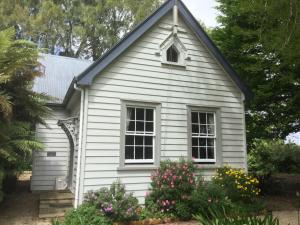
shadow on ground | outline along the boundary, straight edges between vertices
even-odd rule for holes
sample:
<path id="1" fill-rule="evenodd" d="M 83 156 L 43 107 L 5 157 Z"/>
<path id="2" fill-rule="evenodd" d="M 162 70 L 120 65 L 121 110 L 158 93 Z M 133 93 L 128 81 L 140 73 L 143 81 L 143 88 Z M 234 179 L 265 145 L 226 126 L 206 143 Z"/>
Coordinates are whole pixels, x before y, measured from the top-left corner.
<path id="1" fill-rule="evenodd" d="M 0 224 L 3 225 L 45 225 L 52 224 L 47 221 L 42 221 L 38 219 L 38 206 L 39 196 L 38 194 L 34 194 L 30 192 L 30 173 L 26 173 L 20 176 L 15 187 L 10 192 L 10 193 L 6 195 L 4 201 L 0 206 Z"/>

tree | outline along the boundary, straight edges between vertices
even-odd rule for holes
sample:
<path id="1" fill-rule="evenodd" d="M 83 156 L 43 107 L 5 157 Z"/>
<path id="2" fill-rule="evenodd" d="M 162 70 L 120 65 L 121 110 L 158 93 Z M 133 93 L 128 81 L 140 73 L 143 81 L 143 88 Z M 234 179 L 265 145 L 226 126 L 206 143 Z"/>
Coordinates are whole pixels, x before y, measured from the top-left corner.
<path id="1" fill-rule="evenodd" d="M 300 131 L 300 44 L 299 40 L 300 36 L 300 2 L 297 0 L 280 0 L 276 1 L 262 0 L 257 1 L 241 0 L 217 0 L 219 4 L 218 8 L 222 14 L 217 18 L 221 26 L 212 30 L 211 36 L 226 57 L 238 73 L 247 83 L 254 93 L 254 97 L 252 101 L 248 102 L 246 114 L 247 124 L 248 142 L 251 143 L 254 138 L 264 138 L 268 139 L 285 138 L 289 133 Z"/>
<path id="2" fill-rule="evenodd" d="M 14 1 L 4 0 L 0 5 L 0 11 L 3 15 L 0 19 L 0 29 L 14 26 L 17 34 L 17 38 L 22 38 L 29 39 L 36 43 L 42 48 L 48 49 L 51 54 L 60 54 L 65 56 L 91 58 L 95 60 L 114 45 L 117 41 L 127 33 L 137 24 L 141 21 L 154 9 L 160 4 L 162 0 L 42 0 L 34 0 Z"/>
<path id="3" fill-rule="evenodd" d="M 49 109 L 45 106 L 45 102 L 49 99 L 47 96 L 33 92 L 31 87 L 35 78 L 41 75 L 38 69 L 38 50 L 36 45 L 31 42 L 20 40 L 14 40 L 15 36 L 14 29 L 9 29 L 0 32 L 0 108 L 0 170 L 9 171 L 20 171 L 22 167 L 30 157 L 33 150 L 41 150 L 43 146 L 35 137 L 34 130 L 36 123 L 44 123 L 43 118 L 49 114 Z"/>

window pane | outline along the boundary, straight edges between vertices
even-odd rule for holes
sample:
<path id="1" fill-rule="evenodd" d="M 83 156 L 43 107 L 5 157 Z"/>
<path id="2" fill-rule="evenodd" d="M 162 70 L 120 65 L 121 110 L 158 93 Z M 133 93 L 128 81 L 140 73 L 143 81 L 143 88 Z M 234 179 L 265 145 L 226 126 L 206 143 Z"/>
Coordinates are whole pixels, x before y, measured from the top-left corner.
<path id="1" fill-rule="evenodd" d="M 133 121 L 127 121 L 126 124 L 126 130 L 129 131 L 135 131 L 135 122 Z"/>
<path id="2" fill-rule="evenodd" d="M 135 108 L 127 108 L 127 119 L 130 120 L 135 120 Z"/>
<path id="3" fill-rule="evenodd" d="M 149 136 L 146 136 L 145 139 L 145 145 L 150 146 L 154 145 L 153 144 L 153 137 Z"/>
<path id="4" fill-rule="evenodd" d="M 141 145 L 142 147 L 143 143 L 143 136 L 135 136 L 135 145 Z"/>
<path id="5" fill-rule="evenodd" d="M 206 138 L 200 138 L 199 141 L 199 146 L 203 146 L 201 147 L 206 146 Z"/>
<path id="6" fill-rule="evenodd" d="M 153 157 L 153 148 L 151 147 L 145 147 L 145 159 L 152 159 Z"/>
<path id="7" fill-rule="evenodd" d="M 207 124 L 214 124 L 214 114 L 212 113 L 208 113 L 207 116 Z"/>
<path id="8" fill-rule="evenodd" d="M 206 148 L 204 147 L 200 147 L 200 158 L 202 159 L 206 159 L 207 158 L 206 153 Z"/>
<path id="9" fill-rule="evenodd" d="M 202 124 L 206 124 L 206 113 L 200 113 L 200 123 Z"/>
<path id="10" fill-rule="evenodd" d="M 175 46 L 173 44 L 167 51 L 167 61 L 172 62 L 178 62 L 179 53 Z"/>
<path id="11" fill-rule="evenodd" d="M 154 128 L 153 130 L 153 122 L 146 122 L 146 132 L 153 132 Z"/>
<path id="12" fill-rule="evenodd" d="M 141 122 L 137 121 L 136 124 L 136 131 L 143 132 L 144 132 L 144 122 Z"/>
<path id="13" fill-rule="evenodd" d="M 192 157 L 197 159 L 198 157 L 199 159 L 198 152 L 198 147 L 193 147 L 192 150 Z"/>
<path id="14" fill-rule="evenodd" d="M 125 141 L 125 145 L 134 145 L 134 136 L 130 135 L 126 135 Z"/>
<path id="15" fill-rule="evenodd" d="M 200 134 L 205 134 L 206 136 L 207 132 L 207 126 L 205 125 L 200 125 Z"/>
<path id="16" fill-rule="evenodd" d="M 135 147 L 135 159 L 143 159 L 143 147 Z"/>
<path id="17" fill-rule="evenodd" d="M 134 159 L 134 147 L 125 146 L 125 159 Z"/>
<path id="18" fill-rule="evenodd" d="M 209 125 L 207 126 L 208 130 L 207 129 L 208 133 L 208 134 L 213 136 L 215 132 L 214 127 L 214 125 Z"/>
<path id="19" fill-rule="evenodd" d="M 192 123 L 199 123 L 198 118 L 198 113 L 196 112 L 192 112 Z"/>
<path id="20" fill-rule="evenodd" d="M 199 125 L 197 124 L 192 124 L 192 133 L 200 134 L 199 133 Z"/>
<path id="21" fill-rule="evenodd" d="M 145 119 L 144 116 L 144 109 L 142 108 L 136 108 L 136 120 L 144 120 Z"/>
<path id="22" fill-rule="evenodd" d="M 208 159 L 214 159 L 214 148 L 212 147 L 208 147 L 207 150 L 208 155 Z"/>
<path id="23" fill-rule="evenodd" d="M 192 138 L 192 146 L 198 146 L 198 138 Z"/>
<path id="24" fill-rule="evenodd" d="M 214 139 L 210 138 L 208 138 L 207 141 L 207 146 L 213 147 L 214 145 Z"/>
<path id="25" fill-rule="evenodd" d="M 146 121 L 153 121 L 154 117 L 154 110 L 152 109 L 147 109 L 146 112 Z"/>

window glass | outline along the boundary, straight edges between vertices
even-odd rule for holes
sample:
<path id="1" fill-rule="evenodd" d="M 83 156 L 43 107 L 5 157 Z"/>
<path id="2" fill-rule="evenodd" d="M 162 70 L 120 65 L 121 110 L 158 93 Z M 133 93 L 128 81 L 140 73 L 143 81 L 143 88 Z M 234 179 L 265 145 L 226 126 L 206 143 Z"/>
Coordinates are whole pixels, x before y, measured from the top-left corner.
<path id="1" fill-rule="evenodd" d="M 126 125 L 125 140 L 125 163 L 134 163 L 153 162 L 154 156 L 153 154 L 154 150 L 155 135 L 154 130 L 155 117 L 154 116 L 155 110 L 151 108 L 133 107 L 127 107 Z"/>
<path id="2" fill-rule="evenodd" d="M 216 134 L 215 113 L 206 112 L 202 112 L 192 111 L 191 114 L 191 125 L 192 137 L 191 135 L 192 141 L 192 156 L 195 161 L 204 162 L 215 162 Z"/>

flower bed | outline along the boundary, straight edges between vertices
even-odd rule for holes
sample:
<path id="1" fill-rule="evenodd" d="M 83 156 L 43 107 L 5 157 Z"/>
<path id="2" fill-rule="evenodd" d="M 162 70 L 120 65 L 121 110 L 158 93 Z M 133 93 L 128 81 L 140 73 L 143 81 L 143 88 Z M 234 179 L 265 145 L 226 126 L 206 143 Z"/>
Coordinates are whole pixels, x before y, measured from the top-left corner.
<path id="1" fill-rule="evenodd" d="M 259 195 L 258 180 L 255 178 L 247 175 L 244 171 L 226 167 L 218 169 L 216 175 L 211 182 L 204 182 L 201 176 L 196 176 L 196 167 L 194 163 L 189 161 L 182 160 L 178 162 L 166 161 L 162 162 L 160 168 L 153 172 L 151 179 L 151 187 L 145 199 L 145 207 L 138 206 L 138 200 L 131 194 L 127 194 L 123 185 L 118 182 L 114 183 L 110 188 L 103 188 L 97 191 L 90 192 L 86 195 L 84 204 L 66 215 L 64 222 L 55 222 L 54 225 L 69 225 L 78 224 L 101 225 L 132 225 L 143 224 L 145 225 L 167 223 L 182 220 L 188 220 L 194 217 L 210 220 L 214 218 L 214 215 L 221 215 L 246 216 L 253 213 L 253 209 L 258 209 L 257 195 Z"/>

